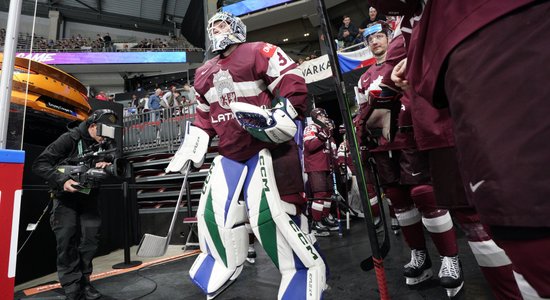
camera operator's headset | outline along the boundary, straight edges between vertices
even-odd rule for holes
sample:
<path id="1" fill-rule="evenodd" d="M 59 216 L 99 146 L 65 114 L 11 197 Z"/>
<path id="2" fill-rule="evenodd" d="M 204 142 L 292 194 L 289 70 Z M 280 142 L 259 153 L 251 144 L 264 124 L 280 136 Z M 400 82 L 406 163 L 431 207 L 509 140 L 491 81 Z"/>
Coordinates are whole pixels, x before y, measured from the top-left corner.
<path id="1" fill-rule="evenodd" d="M 86 121 L 86 125 L 89 126 L 94 123 L 97 123 L 100 119 L 106 115 L 111 115 L 111 117 L 109 117 L 109 122 L 110 120 L 112 125 L 116 125 L 118 118 L 116 114 L 113 110 L 109 109 L 98 109 L 91 114 Z"/>

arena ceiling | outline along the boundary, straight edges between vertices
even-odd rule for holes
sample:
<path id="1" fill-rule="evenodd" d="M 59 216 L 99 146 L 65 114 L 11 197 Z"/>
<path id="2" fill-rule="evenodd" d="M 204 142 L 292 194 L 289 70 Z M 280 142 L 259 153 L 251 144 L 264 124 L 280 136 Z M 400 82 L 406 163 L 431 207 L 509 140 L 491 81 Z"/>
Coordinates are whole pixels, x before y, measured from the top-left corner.
<path id="1" fill-rule="evenodd" d="M 39 17 L 48 18 L 51 10 L 59 11 L 62 18 L 67 21 L 166 35 L 170 32 L 174 32 L 174 28 L 181 28 L 191 1 L 213 2 L 219 4 L 223 1 L 209 0 L 38 0 L 37 13 Z M 307 31 L 311 31 L 319 25 L 315 4 L 317 0 L 299 0 L 246 15 L 241 16 L 253 38 L 279 44 L 286 38 L 295 42 L 309 42 L 317 40 L 317 34 L 311 34 L 308 38 L 302 35 Z M 334 10 L 334 19 L 344 14 L 365 16 L 369 13 L 364 0 L 324 0 L 331 14 Z M 32 16 L 34 12 L 35 0 L 23 0 L 22 14 Z M 9 8 L 10 0 L 0 0 L 0 10 L 7 12 Z M 233 0 L 224 0 L 225 4 L 236 2 Z M 262 30 L 267 28 L 271 30 Z"/>
<path id="2" fill-rule="evenodd" d="M 37 11 L 37 16 L 45 18 L 48 18 L 50 10 L 58 10 L 65 20 L 77 22 L 124 29 L 167 35 L 168 32 L 172 31 L 175 25 L 179 27 L 184 17 L 191 0 L 38 0 Z M 31 0 L 23 0 L 22 5 L 22 14 L 27 15 L 34 15 L 35 1 Z M 9 8 L 10 0 L 0 0 L 0 10 L 8 12 Z"/>

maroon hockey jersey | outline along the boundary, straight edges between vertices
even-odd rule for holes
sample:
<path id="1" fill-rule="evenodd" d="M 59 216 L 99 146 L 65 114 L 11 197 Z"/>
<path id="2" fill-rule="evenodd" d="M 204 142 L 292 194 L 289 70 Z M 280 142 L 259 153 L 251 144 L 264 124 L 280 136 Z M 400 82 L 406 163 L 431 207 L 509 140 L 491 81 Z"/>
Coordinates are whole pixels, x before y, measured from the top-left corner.
<path id="1" fill-rule="evenodd" d="M 426 150 L 454 146 L 453 128 L 448 109 L 436 109 L 427 102 L 417 97 L 409 91 L 406 91 L 404 99 L 411 99 L 410 104 L 410 110 L 414 132 L 414 136 L 417 148 L 420 150 Z M 387 57 L 385 64 L 392 67 L 387 69 L 387 72 L 382 80 L 384 84 L 388 83 L 395 89 L 393 81 L 391 81 L 391 71 L 396 64 L 406 57 L 407 52 L 405 46 L 406 42 L 404 36 L 400 35 L 393 39 L 389 47 Z"/>
<path id="2" fill-rule="evenodd" d="M 336 145 L 329 139 L 330 146 L 324 141 L 318 138 L 317 134 L 322 130 L 320 126 L 316 124 L 309 124 L 304 130 L 304 168 L 305 172 L 322 171 L 330 171 L 331 163 L 334 159 L 334 155 L 336 155 Z"/>
<path id="3" fill-rule="evenodd" d="M 219 55 L 213 58 L 195 71 L 195 82 L 196 98 L 198 102 L 196 118 L 193 124 L 204 130 L 211 136 L 219 135 L 219 153 L 224 156 L 237 161 L 242 161 L 251 157 L 264 148 L 272 149 L 278 145 L 270 143 L 265 143 L 255 138 L 242 128 L 235 119 L 229 107 L 230 102 L 243 102 L 267 108 L 271 108 L 271 100 L 275 94 L 288 98 L 301 117 L 306 108 L 307 88 L 302 73 L 296 68 L 296 64 L 278 47 L 264 42 L 242 43 L 227 57 Z"/>
<path id="4" fill-rule="evenodd" d="M 392 66 L 384 63 L 379 65 L 372 65 L 360 78 L 358 82 L 358 102 L 360 110 L 365 110 L 367 107 L 368 95 L 370 91 L 381 90 L 380 85 L 385 74 L 391 72 Z M 371 152 L 376 152 L 393 150 L 410 148 L 414 148 L 415 146 L 413 138 L 411 134 L 398 132 L 394 141 L 390 143 L 384 138 L 379 138 L 379 146 L 374 149 L 370 149 Z M 409 107 L 409 100 L 406 96 L 401 98 L 402 105 L 399 117 L 399 126 L 402 127 L 412 126 L 411 115 Z"/>
<path id="5" fill-rule="evenodd" d="M 422 7 L 423 0 L 369 0 L 369 4 L 377 8 L 381 13 L 389 15 L 405 15 L 407 19 L 416 15 L 422 15 L 413 32 L 408 53 L 407 78 L 410 84 L 423 100 L 439 102 L 445 102 L 445 96 L 441 89 L 436 89 L 439 75 L 445 60 L 451 50 L 467 37 L 493 20 L 527 4 L 534 2 L 534 0 L 481 0 L 459 1 L 427 1 L 426 6 Z"/>

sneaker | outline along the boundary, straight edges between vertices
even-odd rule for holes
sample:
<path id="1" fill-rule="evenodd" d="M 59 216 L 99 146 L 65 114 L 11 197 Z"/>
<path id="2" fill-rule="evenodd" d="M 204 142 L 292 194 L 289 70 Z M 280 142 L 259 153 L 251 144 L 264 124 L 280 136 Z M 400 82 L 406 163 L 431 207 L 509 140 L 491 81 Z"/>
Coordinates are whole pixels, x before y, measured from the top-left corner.
<path id="1" fill-rule="evenodd" d="M 429 279 L 434 275 L 431 269 L 431 261 L 429 256 L 426 250 L 421 250 L 411 249 L 411 261 L 404 266 L 404 275 L 406 279 L 406 284 L 410 286 L 416 285 Z"/>
<path id="2" fill-rule="evenodd" d="M 102 294 L 96 289 L 91 285 L 86 285 L 83 287 L 83 291 L 84 297 L 86 300 L 93 300 L 98 299 L 102 297 Z"/>
<path id="3" fill-rule="evenodd" d="M 252 264 L 256 263 L 255 262 L 256 254 L 255 250 L 253 246 L 249 246 L 248 252 L 246 260 L 247 261 Z"/>
<path id="4" fill-rule="evenodd" d="M 400 226 L 398 221 L 397 218 L 391 218 L 391 228 L 395 235 L 397 235 L 399 234 Z"/>
<path id="5" fill-rule="evenodd" d="M 463 278 L 463 274 L 460 259 L 456 256 L 450 257 L 444 256 L 440 258 L 442 261 L 440 270 L 438 275 L 440 279 L 440 283 L 447 291 L 448 297 L 451 298 L 457 295 L 460 291 L 463 286 L 464 281 Z"/>
<path id="6" fill-rule="evenodd" d="M 339 229 L 338 222 L 333 217 L 332 221 L 329 217 L 326 217 L 321 220 L 321 224 L 327 228 L 327 230 L 332 231 L 338 231 Z"/>

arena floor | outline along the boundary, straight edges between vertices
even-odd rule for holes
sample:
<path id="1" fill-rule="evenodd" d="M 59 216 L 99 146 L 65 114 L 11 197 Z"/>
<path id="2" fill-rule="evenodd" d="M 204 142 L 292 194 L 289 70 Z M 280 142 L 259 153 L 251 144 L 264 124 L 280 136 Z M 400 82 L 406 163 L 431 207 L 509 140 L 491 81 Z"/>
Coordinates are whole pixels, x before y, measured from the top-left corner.
<path id="1" fill-rule="evenodd" d="M 112 263 L 123 261 L 120 250 L 103 257 L 99 257 L 94 260 L 95 269 L 93 285 L 104 295 L 101 299 L 190 299 L 206 299 L 200 290 L 189 281 L 188 272 L 197 252 L 190 250 L 183 253 L 180 246 L 173 245 L 165 257 L 159 259 L 145 261 L 142 266 L 128 270 L 111 270 Z M 324 300 L 337 299 L 379 299 L 375 275 L 374 271 L 364 272 L 359 268 L 359 262 L 370 254 L 366 227 L 363 220 L 357 219 L 351 221 L 351 229 L 341 238 L 335 232 L 329 237 L 319 238 L 321 248 L 330 268 L 329 290 L 324 295 Z M 222 300 L 253 299 L 276 299 L 280 275 L 263 250 L 257 247 L 258 257 L 254 265 L 247 263 L 238 280 L 216 299 Z M 397 236 L 391 235 L 391 249 L 384 261 L 389 292 L 392 299 L 414 300 L 419 299 L 447 299 L 445 292 L 438 284 L 435 278 L 417 288 L 411 289 L 406 286 L 402 275 L 402 266 L 409 261 L 410 255 L 401 235 Z M 465 284 L 462 292 L 457 299 L 485 300 L 493 298 L 462 233 L 458 231 L 458 241 L 465 278 Z M 51 285 L 56 280 L 55 273 L 38 280 L 16 287 L 15 299 L 64 299 L 62 290 Z M 439 257 L 433 244 L 429 242 L 428 247 L 432 259 L 434 275 L 439 271 Z M 45 288 L 50 290 L 37 293 Z"/>

